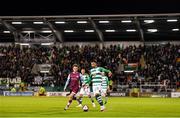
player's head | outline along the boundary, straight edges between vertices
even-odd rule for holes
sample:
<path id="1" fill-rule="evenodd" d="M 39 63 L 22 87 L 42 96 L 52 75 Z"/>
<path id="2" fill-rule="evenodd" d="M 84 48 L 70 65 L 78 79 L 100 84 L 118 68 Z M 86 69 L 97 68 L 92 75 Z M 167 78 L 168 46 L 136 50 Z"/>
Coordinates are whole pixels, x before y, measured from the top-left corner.
<path id="1" fill-rule="evenodd" d="M 97 67 L 97 61 L 96 60 L 92 60 L 91 62 L 91 66 L 92 68 Z"/>
<path id="2" fill-rule="evenodd" d="M 78 70 L 78 65 L 77 64 L 73 64 L 73 72 L 77 72 Z"/>
<path id="3" fill-rule="evenodd" d="M 83 74 L 85 74 L 85 69 L 83 67 L 81 70 L 82 75 Z"/>

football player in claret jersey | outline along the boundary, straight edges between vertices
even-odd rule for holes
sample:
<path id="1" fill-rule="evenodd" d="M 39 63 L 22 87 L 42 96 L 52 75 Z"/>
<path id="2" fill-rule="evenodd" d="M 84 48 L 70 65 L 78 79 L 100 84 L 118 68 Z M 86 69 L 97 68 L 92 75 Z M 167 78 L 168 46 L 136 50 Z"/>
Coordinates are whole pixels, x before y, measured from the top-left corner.
<path id="1" fill-rule="evenodd" d="M 83 67 L 81 70 L 82 77 L 83 75 L 82 86 L 80 90 L 80 95 L 78 99 L 77 99 L 79 103 L 80 104 L 76 107 L 82 107 L 82 99 L 83 95 L 88 95 L 88 96 L 90 99 L 92 103 L 93 107 L 95 107 L 95 104 L 93 99 L 91 95 L 90 87 L 88 82 L 89 80 L 89 76 L 86 72 L 85 74 L 85 70 Z"/>
<path id="2" fill-rule="evenodd" d="M 81 83 L 81 82 L 83 79 L 82 74 L 78 72 L 78 66 L 79 65 L 75 64 L 73 66 L 73 72 L 71 72 L 68 76 L 66 83 L 64 87 L 64 91 L 66 91 L 67 85 L 69 88 L 71 93 L 70 93 L 68 102 L 65 108 L 63 109 L 66 110 L 67 110 L 72 102 L 74 96 L 78 93 Z"/>

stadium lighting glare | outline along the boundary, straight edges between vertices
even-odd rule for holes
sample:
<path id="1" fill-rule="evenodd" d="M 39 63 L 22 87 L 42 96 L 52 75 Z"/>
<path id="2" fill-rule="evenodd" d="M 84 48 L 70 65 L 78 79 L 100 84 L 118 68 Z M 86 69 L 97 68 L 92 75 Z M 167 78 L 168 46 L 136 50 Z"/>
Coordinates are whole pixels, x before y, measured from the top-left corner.
<path id="1" fill-rule="evenodd" d="M 99 23 L 109 23 L 109 21 L 99 21 Z"/>
<path id="2" fill-rule="evenodd" d="M 94 30 L 85 30 L 85 32 L 94 32 Z"/>
<path id="3" fill-rule="evenodd" d="M 75 31 L 72 30 L 64 30 L 65 33 L 71 33 Z"/>
<path id="4" fill-rule="evenodd" d="M 22 31 L 22 33 L 34 33 L 36 31 Z"/>
<path id="5" fill-rule="evenodd" d="M 20 43 L 21 46 L 29 46 L 31 44 L 27 43 Z"/>
<path id="6" fill-rule="evenodd" d="M 55 24 L 65 24 L 65 22 L 63 21 L 56 21 Z"/>
<path id="7" fill-rule="evenodd" d="M 136 30 L 134 29 L 127 29 L 126 32 L 136 32 Z"/>
<path id="8" fill-rule="evenodd" d="M 105 30 L 105 32 L 115 32 L 115 30 Z"/>
<path id="9" fill-rule="evenodd" d="M 10 33 L 10 31 L 3 31 L 3 33 Z"/>
<path id="10" fill-rule="evenodd" d="M 177 22 L 179 20 L 175 19 L 168 19 L 167 22 Z"/>
<path id="11" fill-rule="evenodd" d="M 42 73 L 49 73 L 49 71 L 39 71 Z"/>
<path id="12" fill-rule="evenodd" d="M 122 20 L 121 23 L 131 23 L 133 21 L 129 20 Z"/>
<path id="13" fill-rule="evenodd" d="M 47 46 L 55 44 L 53 43 L 41 43 L 41 45 Z"/>
<path id="14" fill-rule="evenodd" d="M 21 45 L 24 46 L 22 45 L 26 46 L 24 45 L 28 46 L 30 44 L 26 43 L 21 43 L 15 42 L 16 45 Z"/>
<path id="15" fill-rule="evenodd" d="M 33 24 L 44 24 L 44 22 L 33 22 Z"/>
<path id="16" fill-rule="evenodd" d="M 172 29 L 172 31 L 179 31 L 179 29 L 177 27 L 176 29 Z"/>
<path id="17" fill-rule="evenodd" d="M 12 22 L 12 24 L 22 24 L 22 22 Z"/>
<path id="18" fill-rule="evenodd" d="M 87 21 L 77 21 L 78 24 L 83 24 L 87 23 Z"/>
<path id="19" fill-rule="evenodd" d="M 147 29 L 148 32 L 157 32 L 159 30 L 155 29 Z"/>
<path id="20" fill-rule="evenodd" d="M 152 20 L 144 20 L 144 23 L 154 23 L 156 21 Z"/>
<path id="21" fill-rule="evenodd" d="M 50 30 L 47 30 L 43 31 L 40 32 L 44 33 L 52 33 L 52 31 Z"/>
<path id="22" fill-rule="evenodd" d="M 133 73 L 135 71 L 131 70 L 127 70 L 123 72 L 127 73 Z"/>

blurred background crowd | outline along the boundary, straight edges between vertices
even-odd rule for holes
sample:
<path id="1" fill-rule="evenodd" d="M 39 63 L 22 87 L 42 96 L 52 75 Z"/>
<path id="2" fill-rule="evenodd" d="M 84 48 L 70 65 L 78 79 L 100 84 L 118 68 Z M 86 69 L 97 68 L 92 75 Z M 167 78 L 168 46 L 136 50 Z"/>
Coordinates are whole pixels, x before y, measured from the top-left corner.
<path id="1" fill-rule="evenodd" d="M 111 45 L 108 47 L 102 47 L 102 49 L 98 46 L 91 46 L 89 45 L 80 47 L 76 46 L 67 47 L 65 46 L 61 48 L 53 47 L 46 47 L 40 46 L 29 48 L 20 48 L 20 46 L 0 46 L 0 78 L 9 78 L 20 77 L 23 82 L 33 83 L 35 77 L 44 76 L 41 72 L 36 72 L 36 64 L 50 64 L 51 66 L 50 72 L 47 74 L 53 76 L 53 81 L 49 82 L 43 82 L 42 84 L 50 85 L 55 86 L 64 86 L 67 76 L 71 70 L 73 64 L 76 63 L 81 67 L 86 68 L 87 74 L 90 67 L 90 61 L 93 59 L 97 59 L 98 65 L 109 69 L 113 72 L 113 77 L 109 79 L 111 79 L 115 82 L 123 82 L 126 84 L 130 83 L 134 81 L 147 82 L 162 82 L 165 80 L 170 83 L 176 83 L 179 87 L 180 77 L 180 45 L 167 44 L 163 45 L 137 46 L 133 46 L 121 47 L 117 45 Z M 124 65 L 128 64 L 131 63 L 137 63 L 137 70 L 130 74 L 124 72 Z"/>

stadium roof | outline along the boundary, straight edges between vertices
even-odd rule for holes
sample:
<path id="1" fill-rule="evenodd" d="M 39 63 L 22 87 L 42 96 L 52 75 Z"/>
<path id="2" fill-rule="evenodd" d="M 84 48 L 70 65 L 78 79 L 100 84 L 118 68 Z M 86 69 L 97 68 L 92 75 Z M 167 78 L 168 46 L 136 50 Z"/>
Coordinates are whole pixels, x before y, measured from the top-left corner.
<path id="1" fill-rule="evenodd" d="M 33 37 L 35 40 L 42 39 L 46 42 L 45 39 L 52 39 L 52 41 L 62 42 L 75 41 L 156 41 L 163 40 L 161 41 L 170 40 L 168 41 L 175 40 L 180 40 L 180 13 L 171 13 L 167 14 L 133 14 L 111 15 L 75 15 L 53 16 L 0 16 L 0 42 L 22 42 L 23 40 L 30 41 Z"/>
<path id="2" fill-rule="evenodd" d="M 88 15 L 92 15 L 97 14 L 95 15 L 106 14 L 132 14 L 147 13 L 145 14 L 154 13 L 175 13 L 180 12 L 179 1 L 180 0 L 54 0 L 50 1 L 40 0 L 32 0 L 25 2 L 26 1 L 16 0 L 5 0 L 1 3 L 0 12 L 1 10 L 0 15 L 2 16 L 4 15 L 9 16 L 16 15 L 14 16 L 27 15 L 31 15 L 29 16 L 38 15 Z"/>

